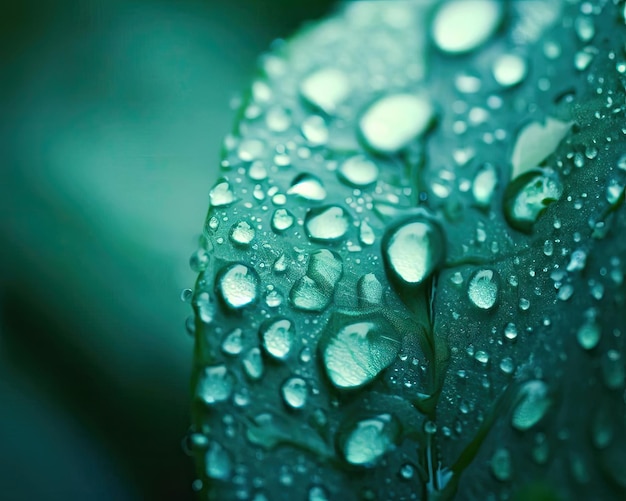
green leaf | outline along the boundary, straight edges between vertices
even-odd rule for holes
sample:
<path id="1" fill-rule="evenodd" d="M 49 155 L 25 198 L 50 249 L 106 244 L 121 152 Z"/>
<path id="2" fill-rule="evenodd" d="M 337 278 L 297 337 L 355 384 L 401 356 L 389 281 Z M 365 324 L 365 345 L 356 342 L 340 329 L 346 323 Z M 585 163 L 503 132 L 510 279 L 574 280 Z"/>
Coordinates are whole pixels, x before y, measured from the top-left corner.
<path id="1" fill-rule="evenodd" d="M 203 499 L 533 499 L 614 499 L 626 496 L 626 407 L 624 401 L 625 267 L 626 256 L 624 190 L 626 184 L 624 16 L 614 3 L 474 1 L 454 0 L 441 5 L 434 2 L 364 2 L 346 4 L 333 16 L 308 28 L 261 58 L 261 67 L 232 135 L 224 141 L 221 178 L 213 185 L 201 249 L 193 260 L 199 275 L 193 299 L 197 311 L 193 434 Z"/>

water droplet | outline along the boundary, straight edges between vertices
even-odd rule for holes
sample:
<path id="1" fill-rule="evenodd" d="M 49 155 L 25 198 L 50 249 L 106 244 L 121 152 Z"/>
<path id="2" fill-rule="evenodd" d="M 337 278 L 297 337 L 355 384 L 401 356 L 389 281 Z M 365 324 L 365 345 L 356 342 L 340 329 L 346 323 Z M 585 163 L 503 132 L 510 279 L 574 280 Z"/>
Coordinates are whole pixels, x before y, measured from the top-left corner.
<path id="1" fill-rule="evenodd" d="M 504 87 L 510 87 L 518 84 L 526 77 L 527 69 L 526 60 L 518 54 L 506 53 L 498 56 L 494 62 L 492 69 L 493 75 L 497 83 Z"/>
<path id="2" fill-rule="evenodd" d="M 337 172 L 341 180 L 350 185 L 358 187 L 364 187 L 374 183 L 378 180 L 379 170 L 375 163 L 363 155 L 356 155 L 344 161 L 337 170 Z"/>
<path id="3" fill-rule="evenodd" d="M 239 221 L 232 226 L 230 232 L 229 237 L 231 241 L 235 244 L 242 246 L 246 246 L 250 244 L 254 238 L 255 234 L 254 228 L 246 221 Z"/>
<path id="4" fill-rule="evenodd" d="M 290 228 L 294 223 L 295 219 L 289 210 L 282 208 L 278 208 L 273 214 L 271 222 L 273 230 L 280 233 Z"/>
<path id="5" fill-rule="evenodd" d="M 229 355 L 238 355 L 242 351 L 243 345 L 243 340 L 242 336 L 243 332 L 241 328 L 236 328 L 224 337 L 221 347 L 223 352 Z"/>
<path id="6" fill-rule="evenodd" d="M 575 30 L 579 38 L 583 42 L 588 42 L 594 37 L 595 33 L 595 26 L 591 17 L 587 16 L 578 16 L 576 19 L 574 24 Z"/>
<path id="7" fill-rule="evenodd" d="M 340 256 L 334 252 L 324 249 L 322 249 L 311 254 L 307 270 L 307 274 L 295 283 L 290 292 L 290 299 L 293 306 L 299 309 L 307 311 L 321 311 L 327 307 L 331 300 L 334 292 L 334 289 L 343 272 L 343 265 Z"/>
<path id="8" fill-rule="evenodd" d="M 313 115 L 306 118 L 301 125 L 301 130 L 302 134 L 311 146 L 319 146 L 324 144 L 328 141 L 329 133 L 328 129 L 324 120 L 321 116 Z"/>
<path id="9" fill-rule="evenodd" d="M 475 272 L 469 282 L 468 291 L 469 298 L 473 305 L 481 309 L 489 310 L 496 304 L 498 293 L 498 283 L 497 276 L 493 270 L 484 269 Z"/>
<path id="10" fill-rule="evenodd" d="M 426 220 L 420 219 L 414 219 L 400 223 L 386 230 L 382 243 L 383 257 L 387 270 L 393 280 L 405 286 L 419 286 L 430 276 L 443 259 L 444 247 L 443 235 L 438 227 Z"/>
<path id="11" fill-rule="evenodd" d="M 579 328 L 577 332 L 577 339 L 580 346 L 586 350 L 590 350 L 596 347 L 600 340 L 601 330 L 600 326 L 596 320 L 594 310 L 587 311 L 587 319 Z"/>
<path id="12" fill-rule="evenodd" d="M 308 501 L 330 501 L 330 500 L 324 488 L 320 486 L 314 486 L 309 490 L 308 497 Z"/>
<path id="13" fill-rule="evenodd" d="M 209 193 L 210 206 L 215 207 L 224 207 L 229 205 L 235 202 L 235 196 L 230 184 L 227 180 L 222 178 L 223 179 L 218 180 Z"/>
<path id="14" fill-rule="evenodd" d="M 520 231 L 529 232 L 536 221 L 550 203 L 559 200 L 562 194 L 563 188 L 561 183 L 554 173 L 547 171 L 534 170 L 525 173 L 510 183 L 505 192 L 504 209 L 506 218 L 510 225 Z"/>
<path id="15" fill-rule="evenodd" d="M 624 194 L 625 188 L 624 184 L 616 179 L 611 179 L 607 185 L 606 194 L 606 199 L 609 204 L 613 205 L 617 205 L 620 200 L 624 198 Z"/>
<path id="16" fill-rule="evenodd" d="M 376 236 L 374 231 L 371 227 L 366 221 L 362 221 L 359 228 L 359 238 L 360 242 L 364 245 L 373 245 L 375 242 Z"/>
<path id="17" fill-rule="evenodd" d="M 512 374 L 515 369 L 515 365 L 511 357 L 506 357 L 501 360 L 500 365 L 500 369 L 503 373 L 508 374 Z"/>
<path id="18" fill-rule="evenodd" d="M 394 361 L 400 349 L 399 335 L 391 325 L 379 315 L 361 315 L 358 320 L 341 314 L 334 314 L 330 319 L 320 341 L 324 366 L 327 374 L 334 386 L 343 389 L 358 388 L 369 383 Z"/>
<path id="19" fill-rule="evenodd" d="M 259 278 L 257 273 L 251 268 L 243 264 L 236 263 L 226 267 L 220 271 L 216 281 L 218 293 L 226 306 L 231 309 L 238 309 L 246 307 L 256 301 L 258 294 Z"/>
<path id="20" fill-rule="evenodd" d="M 292 348 L 295 335 L 295 327 L 292 321 L 286 318 L 279 318 L 266 321 L 262 325 L 259 332 L 264 349 L 268 354 L 277 359 L 283 360 L 287 358 Z"/>
<path id="21" fill-rule="evenodd" d="M 594 446 L 598 449 L 606 449 L 611 443 L 614 436 L 614 431 L 611 417 L 611 412 L 606 404 L 602 404 L 598 407 L 596 407 L 593 418 L 591 429 L 591 435 Z"/>
<path id="22" fill-rule="evenodd" d="M 350 219 L 348 214 L 341 206 L 331 205 L 309 210 L 306 215 L 304 225 L 309 238 L 316 241 L 325 242 L 332 242 L 342 239 L 346 234 L 350 225 Z"/>
<path id="23" fill-rule="evenodd" d="M 502 4 L 496 0 L 452 0 L 441 4 L 434 17 L 432 34 L 435 44 L 443 51 L 454 54 L 466 53 L 475 49 L 484 43 L 493 35 L 501 21 L 502 15 Z"/>
<path id="24" fill-rule="evenodd" d="M 360 119 L 359 125 L 362 136 L 367 146 L 380 153 L 393 154 L 406 147 L 415 138 L 421 135 L 426 131 L 434 116 L 434 108 L 428 99 L 410 94 L 392 94 L 379 99 L 370 106 Z"/>
<path id="25" fill-rule="evenodd" d="M 209 324 L 213 321 L 215 314 L 216 307 L 214 302 L 209 293 L 205 291 L 198 294 L 194 302 L 195 307 L 198 318 L 205 324 Z"/>
<path id="26" fill-rule="evenodd" d="M 238 156 L 241 160 L 246 162 L 250 162 L 259 158 L 263 155 L 265 148 L 265 143 L 258 139 L 245 139 L 239 144 L 237 152 Z"/>
<path id="27" fill-rule="evenodd" d="M 563 284 L 559 289 L 557 294 L 557 298 L 562 301 L 566 301 L 570 299 L 572 296 L 574 292 L 574 287 L 570 284 Z"/>
<path id="28" fill-rule="evenodd" d="M 491 459 L 491 471 L 495 478 L 500 481 L 507 481 L 511 479 L 512 473 L 512 464 L 510 452 L 505 448 L 497 448 Z"/>
<path id="29" fill-rule="evenodd" d="M 320 109 L 328 114 L 333 114 L 339 106 L 348 96 L 350 92 L 350 83 L 348 78 L 344 72 L 334 68 L 324 68 L 316 71 L 305 78 L 300 85 L 300 92 L 303 98 L 312 105 Z"/>
<path id="30" fill-rule="evenodd" d="M 406 463 L 401 466 L 400 471 L 400 475 L 402 479 L 408 480 L 412 478 L 414 478 L 413 477 L 415 473 L 415 469 L 412 464 Z"/>
<path id="31" fill-rule="evenodd" d="M 281 393 L 284 401 L 290 408 L 297 409 L 303 408 L 306 404 L 308 388 L 305 380 L 299 377 L 292 377 L 283 383 L 281 387 Z"/>
<path id="32" fill-rule="evenodd" d="M 232 460 L 228 452 L 217 441 L 212 441 L 205 454 L 205 471 L 207 476 L 212 479 L 225 481 L 229 479 L 232 473 Z"/>
<path id="33" fill-rule="evenodd" d="M 243 365 L 247 375 L 253 380 L 258 380 L 263 376 L 264 368 L 263 359 L 262 359 L 260 350 L 258 347 L 254 347 L 247 351 L 242 360 Z"/>
<path id="34" fill-rule="evenodd" d="M 223 364 L 204 368 L 198 380 L 196 388 L 196 395 L 201 401 L 208 405 L 212 405 L 227 400 L 230 396 L 232 392 L 234 383 L 234 377 Z"/>
<path id="35" fill-rule="evenodd" d="M 556 150 L 563 139 L 567 134 L 571 127 L 572 123 L 558 120 L 551 117 L 547 117 L 545 123 L 536 121 L 528 124 L 520 130 L 517 136 L 511 159 L 512 169 L 512 181 L 526 172 L 537 167 Z"/>
<path id="36" fill-rule="evenodd" d="M 511 424 L 515 428 L 521 431 L 528 430 L 538 423 L 547 413 L 552 404 L 552 399 L 549 394 L 547 384 L 540 380 L 532 380 L 527 382 L 520 388 L 518 398 L 519 400 L 513 411 Z"/>
<path id="37" fill-rule="evenodd" d="M 375 417 L 358 421 L 346 434 L 341 445 L 341 450 L 347 462 L 354 465 L 366 466 L 373 466 L 384 455 L 393 448 L 397 439 L 399 432 L 399 426 L 390 414 L 383 414 Z"/>
<path id="38" fill-rule="evenodd" d="M 320 179 L 313 175 L 304 173 L 297 176 L 293 181 L 291 186 L 287 192 L 289 194 L 294 194 L 299 196 L 302 198 L 313 201 L 320 201 L 326 198 L 327 193 Z"/>
<path id="39" fill-rule="evenodd" d="M 373 273 L 368 273 L 360 278 L 357 283 L 357 297 L 359 306 L 366 307 L 376 306 L 381 304 L 382 299 L 383 289 L 381 284 Z"/>
<path id="40" fill-rule="evenodd" d="M 507 339 L 512 340 L 513 340 L 517 338 L 518 332 L 516 325 L 513 323 L 508 323 L 505 327 L 504 331 L 504 335 Z"/>
<path id="41" fill-rule="evenodd" d="M 477 204 L 482 207 L 487 207 L 490 205 L 493 194 L 498 182 L 498 173 L 495 167 L 491 164 L 487 163 L 479 170 L 474 179 L 472 186 L 472 193 Z"/>

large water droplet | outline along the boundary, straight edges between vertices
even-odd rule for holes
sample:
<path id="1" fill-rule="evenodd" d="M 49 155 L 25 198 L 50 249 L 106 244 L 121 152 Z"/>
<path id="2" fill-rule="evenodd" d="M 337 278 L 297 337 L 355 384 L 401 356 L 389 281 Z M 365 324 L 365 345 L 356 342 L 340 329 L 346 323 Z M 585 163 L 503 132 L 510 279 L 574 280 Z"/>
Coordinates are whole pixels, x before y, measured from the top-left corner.
<path id="1" fill-rule="evenodd" d="M 364 307 L 380 306 L 382 300 L 383 288 L 381 284 L 373 273 L 369 273 L 362 276 L 357 283 L 357 297 L 359 306 Z"/>
<path id="2" fill-rule="evenodd" d="M 310 210 L 306 215 L 304 224 L 306 232 L 310 239 L 322 242 L 332 242 L 342 239 L 346 234 L 350 225 L 350 219 L 348 214 L 341 206 L 331 205 Z"/>
<path id="3" fill-rule="evenodd" d="M 449 53 L 457 54 L 469 52 L 480 46 L 490 38 L 497 28 L 502 18 L 502 3 L 498 0 L 451 0 L 442 4 L 436 13 L 432 26 L 432 36 L 437 46 L 442 50 Z"/>
<path id="4" fill-rule="evenodd" d="M 539 166 L 545 159 L 555 151 L 563 139 L 571 128 L 572 123 L 560 121 L 551 117 L 547 117 L 545 123 L 536 121 L 530 123 L 520 130 L 517 136 L 511 159 L 512 169 L 512 181 L 524 173 Z"/>
<path id="5" fill-rule="evenodd" d="M 234 244 L 242 246 L 246 246 L 250 244 L 254 238 L 255 234 L 254 228 L 246 221 L 240 221 L 232 226 L 229 237 Z"/>
<path id="6" fill-rule="evenodd" d="M 444 255 L 444 240 L 440 229 L 432 223 L 423 219 L 411 219 L 389 228 L 386 232 L 382 241 L 383 258 L 388 272 L 393 280 L 405 286 L 419 286 L 430 276 L 443 259 Z"/>
<path id="7" fill-rule="evenodd" d="M 273 214 L 271 222 L 273 230 L 279 233 L 284 231 L 290 228 L 294 223 L 295 219 L 291 212 L 283 208 L 281 208 L 276 210 Z"/>
<path id="8" fill-rule="evenodd" d="M 343 265 L 341 257 L 336 253 L 327 249 L 321 249 L 311 254 L 308 265 L 307 271 L 307 275 L 324 289 L 332 291 L 341 277 L 343 272 Z"/>
<path id="9" fill-rule="evenodd" d="M 300 93 L 304 99 L 314 106 L 329 114 L 333 114 L 341 103 L 347 98 L 350 92 L 350 83 L 348 78 L 344 72 L 334 68 L 323 68 L 311 74 L 304 79 L 300 86 Z"/>
<path id="10" fill-rule="evenodd" d="M 394 94 L 383 97 L 372 104 L 363 115 L 359 123 L 361 134 L 367 146 L 380 153 L 392 154 L 404 148 L 415 138 L 421 135 L 426 131 L 434 116 L 434 109 L 429 99 L 410 94 Z"/>
<path id="11" fill-rule="evenodd" d="M 528 430 L 538 423 L 547 413 L 552 403 L 552 399 L 549 394 L 548 387 L 546 383 L 540 380 L 532 380 L 525 383 L 521 388 L 518 395 L 519 401 L 513 410 L 511 423 L 513 427 L 521 431 Z"/>
<path id="12" fill-rule="evenodd" d="M 301 129 L 303 135 L 311 146 L 319 146 L 324 144 L 328 141 L 329 133 L 328 129 L 324 120 L 321 116 L 314 115 L 307 118 L 302 122 Z"/>
<path id="13" fill-rule="evenodd" d="M 293 377 L 285 381 L 281 387 L 281 392 L 284 402 L 290 407 L 294 409 L 298 409 L 302 408 L 306 405 L 308 388 L 305 380 L 299 377 Z"/>
<path id="14" fill-rule="evenodd" d="M 295 308 L 306 311 L 319 312 L 326 308 L 332 298 L 332 291 L 328 291 L 324 289 L 308 276 L 304 276 L 295 282 L 290 292 L 290 299 L 291 303 Z"/>
<path id="15" fill-rule="evenodd" d="M 343 389 L 357 388 L 369 383 L 391 364 L 398 354 L 400 347 L 400 339 L 398 334 L 390 324 L 380 316 L 372 315 L 363 315 L 357 319 L 340 314 L 334 314 L 329 321 L 320 341 L 324 367 L 329 378 L 335 387 Z"/>
<path id="16" fill-rule="evenodd" d="M 227 206 L 231 204 L 235 201 L 235 196 L 230 184 L 227 180 L 222 178 L 223 179 L 218 180 L 209 193 L 210 206 L 215 207 L 223 207 Z"/>
<path id="17" fill-rule="evenodd" d="M 530 232 L 533 225 L 549 204 L 557 200 L 561 197 L 563 189 L 560 181 L 554 173 L 547 171 L 533 170 L 522 175 L 509 184 L 505 192 L 504 209 L 506 218 L 511 226 L 521 231 Z"/>
<path id="18" fill-rule="evenodd" d="M 243 264 L 235 263 L 224 268 L 218 275 L 216 282 L 217 291 L 226 306 L 231 309 L 238 309 L 246 307 L 256 301 L 258 294 L 259 278 L 257 273 L 251 268 Z"/>
<path id="19" fill-rule="evenodd" d="M 498 292 L 498 283 L 497 276 L 493 270 L 486 269 L 475 272 L 470 280 L 468 288 L 468 296 L 473 305 L 481 309 L 489 310 L 496 304 Z"/>
<path id="20" fill-rule="evenodd" d="M 595 312 L 592 310 L 586 313 L 586 320 L 579 328 L 577 332 L 577 339 L 580 346 L 586 350 L 590 350 L 596 347 L 600 340 L 601 332 L 600 326 L 595 317 Z"/>
<path id="21" fill-rule="evenodd" d="M 223 364 L 204 368 L 198 380 L 196 388 L 196 395 L 201 401 L 208 405 L 212 405 L 227 400 L 230 396 L 232 392 L 234 383 L 234 377 Z"/>
<path id="22" fill-rule="evenodd" d="M 367 186 L 376 182 L 380 171 L 375 163 L 363 155 L 357 155 L 345 160 L 340 166 L 337 172 L 341 180 L 350 185 L 358 187 L 362 187 Z"/>
<path id="23" fill-rule="evenodd" d="M 398 437 L 399 431 L 399 427 L 395 419 L 389 414 L 382 414 L 375 417 L 359 421 L 352 426 L 347 432 L 342 441 L 341 450 L 346 461 L 350 464 L 364 466 L 373 466 L 384 455 L 393 448 Z"/>
<path id="24" fill-rule="evenodd" d="M 265 351 L 274 358 L 283 360 L 287 358 L 292 348 L 295 335 L 295 328 L 292 321 L 286 318 L 279 318 L 266 321 L 262 324 L 259 332 Z"/>

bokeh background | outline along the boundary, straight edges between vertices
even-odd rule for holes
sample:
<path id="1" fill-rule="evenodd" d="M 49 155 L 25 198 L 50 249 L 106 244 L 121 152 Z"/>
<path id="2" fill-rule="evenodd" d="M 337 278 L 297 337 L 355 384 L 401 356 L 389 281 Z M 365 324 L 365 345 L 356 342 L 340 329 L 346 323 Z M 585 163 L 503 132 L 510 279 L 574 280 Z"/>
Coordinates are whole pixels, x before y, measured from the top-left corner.
<path id="1" fill-rule="evenodd" d="M 180 292 L 195 281 L 187 262 L 196 245 L 208 203 L 207 195 L 217 171 L 221 141 L 233 124 L 232 100 L 245 91 L 255 71 L 255 59 L 275 39 L 291 34 L 305 21 L 321 17 L 331 9 L 331 0 L 154 0 L 46 1 L 24 0 L 3 4 L 0 29 L 0 499 L 21 500 L 193 499 L 194 466 L 180 446 L 189 424 L 189 380 L 193 341 L 183 328 L 191 307 L 179 301 Z"/>

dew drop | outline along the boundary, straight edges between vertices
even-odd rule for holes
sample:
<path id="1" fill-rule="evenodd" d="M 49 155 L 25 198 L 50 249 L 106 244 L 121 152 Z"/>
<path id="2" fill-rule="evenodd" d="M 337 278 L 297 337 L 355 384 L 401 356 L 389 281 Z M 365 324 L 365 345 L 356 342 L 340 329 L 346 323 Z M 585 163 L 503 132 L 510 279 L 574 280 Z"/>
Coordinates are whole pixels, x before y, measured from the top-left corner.
<path id="1" fill-rule="evenodd" d="M 232 243 L 242 246 L 246 246 L 251 243 L 255 236 L 255 231 L 253 227 L 246 221 L 239 221 L 233 225 L 230 231 L 229 237 Z"/>
<path id="2" fill-rule="evenodd" d="M 529 232 L 534 224 L 549 204 L 560 199 L 563 189 L 561 182 L 553 172 L 535 170 L 524 173 L 508 185 L 505 193 L 504 206 L 505 216 L 510 225 L 514 228 L 524 232 Z"/>
<path id="3" fill-rule="evenodd" d="M 306 405 L 308 389 L 305 380 L 299 377 L 292 377 L 284 382 L 281 388 L 281 394 L 285 404 L 294 409 L 301 409 Z"/>
<path id="4" fill-rule="evenodd" d="M 512 461 L 510 452 L 505 448 L 497 448 L 491 459 L 491 470 L 494 477 L 500 481 L 507 481 L 511 479 L 512 473 Z"/>
<path id="5" fill-rule="evenodd" d="M 527 66 L 524 58 L 517 54 L 509 53 L 499 55 L 494 62 L 492 69 L 493 75 L 497 83 L 504 87 L 511 87 L 520 83 L 525 78 L 527 71 Z"/>
<path id="6" fill-rule="evenodd" d="M 428 99 L 410 94 L 393 94 L 381 98 L 373 103 L 366 111 L 360 119 L 359 125 L 362 136 L 367 146 L 380 153 L 393 154 L 406 147 L 415 138 L 421 135 L 426 131 L 434 116 L 434 108 Z"/>
<path id="7" fill-rule="evenodd" d="M 207 476 L 212 479 L 225 481 L 229 479 L 232 473 L 232 460 L 229 454 L 223 446 L 214 440 L 209 446 L 205 454 L 205 471 Z"/>
<path id="8" fill-rule="evenodd" d="M 260 350 L 258 347 L 254 347 L 247 351 L 242 360 L 243 366 L 246 373 L 250 379 L 254 380 L 258 380 L 263 376 L 264 368 L 263 359 L 262 359 Z"/>
<path id="9" fill-rule="evenodd" d="M 223 352 L 229 355 L 238 355 L 242 351 L 243 345 L 242 329 L 236 328 L 224 337 L 221 347 Z"/>
<path id="10" fill-rule="evenodd" d="M 304 173 L 299 175 L 293 180 L 292 184 L 287 193 L 291 195 L 294 194 L 299 196 L 302 198 L 313 201 L 320 201 L 326 198 L 327 193 L 320 179 L 313 175 Z"/>
<path id="11" fill-rule="evenodd" d="M 309 210 L 306 215 L 304 224 L 308 237 L 312 240 L 322 242 L 333 242 L 342 239 L 346 234 L 350 225 L 350 219 L 348 213 L 341 206 L 331 205 Z"/>
<path id="12" fill-rule="evenodd" d="M 335 313 L 330 319 L 320 341 L 324 367 L 330 380 L 335 387 L 342 389 L 349 389 L 361 387 L 369 383 L 394 361 L 400 349 L 400 339 L 398 334 L 392 326 L 383 318 L 377 315 L 361 316 L 358 320 Z"/>
<path id="13" fill-rule="evenodd" d="M 347 76 L 344 72 L 334 68 L 322 68 L 307 76 L 302 82 L 300 86 L 300 92 L 302 97 L 312 105 L 320 109 L 328 114 L 333 114 L 342 103 L 348 96 L 350 92 L 350 82 Z"/>
<path id="14" fill-rule="evenodd" d="M 320 115 L 312 115 L 304 120 L 301 125 L 301 133 L 311 146 L 319 146 L 324 144 L 328 141 L 329 133 L 328 129 L 324 120 Z"/>
<path id="15" fill-rule="evenodd" d="M 488 310 L 494 307 L 496 303 L 498 294 L 498 283 L 497 276 L 493 270 L 487 269 L 476 271 L 469 282 L 468 291 L 469 298 L 473 305 L 481 309 Z"/>
<path id="16" fill-rule="evenodd" d="M 359 227 L 359 241 L 364 245 L 372 245 L 375 243 L 376 237 L 374 230 L 371 227 L 366 221 L 362 221 Z"/>
<path id="17" fill-rule="evenodd" d="M 532 380 L 525 383 L 520 389 L 518 398 L 519 400 L 513 411 L 511 424 L 515 428 L 521 431 L 528 430 L 537 424 L 547 413 L 552 404 L 552 399 L 549 394 L 547 384 L 540 380 Z"/>
<path id="18" fill-rule="evenodd" d="M 442 51 L 454 54 L 466 53 L 475 49 L 487 41 L 496 30 L 502 19 L 502 4 L 496 0 L 452 0 L 442 4 L 436 12 L 432 27 L 432 35 L 435 43 Z"/>
<path id="19" fill-rule="evenodd" d="M 291 212 L 284 208 L 279 208 L 274 211 L 271 222 L 272 227 L 274 231 L 279 233 L 284 231 L 288 229 L 293 226 L 295 219 Z"/>
<path id="20" fill-rule="evenodd" d="M 340 179 L 347 184 L 357 187 L 364 187 L 372 184 L 376 182 L 379 174 L 379 170 L 376 164 L 363 155 L 356 155 L 345 160 L 340 166 L 337 171 Z"/>
<path id="21" fill-rule="evenodd" d="M 209 193 L 210 206 L 215 207 L 225 207 L 235 202 L 235 196 L 230 184 L 228 181 L 222 178 L 223 179 L 218 180 Z"/>
<path id="22" fill-rule="evenodd" d="M 378 460 L 393 448 L 399 433 L 399 426 L 390 414 L 382 414 L 375 417 L 358 421 L 346 434 L 341 445 L 341 451 L 346 461 L 350 464 L 364 466 L 374 466 Z"/>
<path id="23" fill-rule="evenodd" d="M 293 345 L 295 334 L 295 327 L 292 321 L 286 318 L 279 318 L 266 321 L 262 324 L 259 332 L 263 347 L 268 354 L 277 359 L 282 360 L 288 357 Z"/>
<path id="24" fill-rule="evenodd" d="M 216 281 L 217 291 L 224 303 L 227 307 L 234 310 L 246 307 L 256 301 L 258 295 L 259 279 L 258 274 L 251 268 L 243 264 L 237 263 L 225 267 L 219 274 Z"/>
<path id="25" fill-rule="evenodd" d="M 485 164 L 478 172 L 475 177 L 472 186 L 472 193 L 477 204 L 482 207 L 488 207 L 492 201 L 493 194 L 498 182 L 498 174 L 496 168 L 491 164 Z"/>
<path id="26" fill-rule="evenodd" d="M 232 392 L 234 383 L 234 377 L 223 364 L 204 368 L 198 381 L 196 388 L 196 395 L 202 402 L 208 405 L 212 405 L 227 400 L 230 396 Z"/>
<path id="27" fill-rule="evenodd" d="M 420 219 L 411 219 L 389 228 L 385 233 L 382 243 L 383 257 L 387 271 L 393 280 L 404 286 L 419 286 L 428 278 L 442 261 L 445 247 L 442 233 L 438 227 L 426 220 Z"/>
<path id="28" fill-rule="evenodd" d="M 373 273 L 368 273 L 360 278 L 357 283 L 357 297 L 359 306 L 366 307 L 376 306 L 380 304 L 382 300 L 383 289 L 381 284 Z"/>

